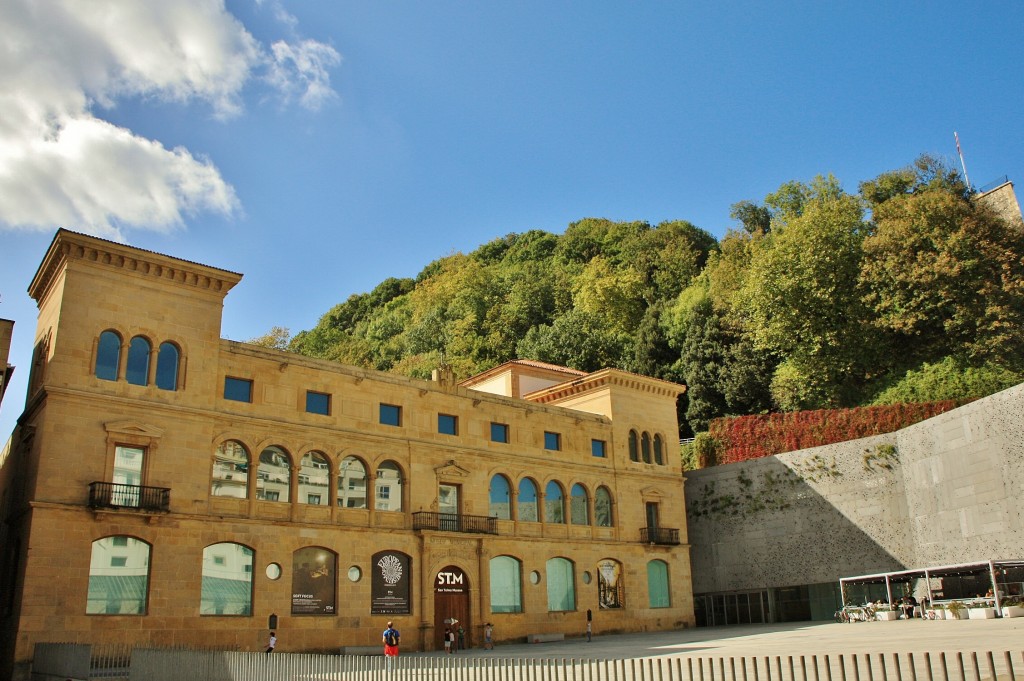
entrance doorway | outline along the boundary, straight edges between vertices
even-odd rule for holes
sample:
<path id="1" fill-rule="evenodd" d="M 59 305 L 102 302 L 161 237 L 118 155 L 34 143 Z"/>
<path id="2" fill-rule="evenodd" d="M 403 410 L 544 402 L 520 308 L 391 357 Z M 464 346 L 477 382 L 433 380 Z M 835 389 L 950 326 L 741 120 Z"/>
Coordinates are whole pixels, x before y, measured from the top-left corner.
<path id="1" fill-rule="evenodd" d="M 470 589 L 468 577 L 460 567 L 450 565 L 440 569 L 435 578 L 434 609 L 434 650 L 443 650 L 443 638 L 445 627 L 450 625 L 455 632 L 461 626 L 465 632 L 465 645 L 471 648 Z M 458 645 L 458 637 L 455 644 Z"/>

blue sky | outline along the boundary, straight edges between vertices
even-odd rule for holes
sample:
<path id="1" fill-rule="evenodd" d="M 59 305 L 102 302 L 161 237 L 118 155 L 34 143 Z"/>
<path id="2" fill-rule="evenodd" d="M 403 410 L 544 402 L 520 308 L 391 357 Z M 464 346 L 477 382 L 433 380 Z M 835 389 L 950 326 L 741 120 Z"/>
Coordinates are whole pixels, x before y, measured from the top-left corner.
<path id="1" fill-rule="evenodd" d="M 278 326 L 308 330 L 329 307 L 392 276 L 414 276 L 430 261 L 513 232 L 540 229 L 557 232 L 584 216 L 652 222 L 684 218 L 720 237 L 731 225 L 729 206 L 743 199 L 759 201 L 783 182 L 831 172 L 852 192 L 859 182 L 930 152 L 959 165 L 952 133 L 958 131 L 970 179 L 977 187 L 1004 175 L 1024 182 L 1023 3 L 903 2 L 447 2 L 313 0 L 96 2 L 3 0 L 0 11 L 0 252 L 0 317 L 16 321 L 11 360 L 17 377 L 0 410 L 0 438 L 6 437 L 23 405 L 37 310 L 25 291 L 57 227 L 61 226 L 245 274 L 226 300 L 223 336 L 242 341 Z"/>

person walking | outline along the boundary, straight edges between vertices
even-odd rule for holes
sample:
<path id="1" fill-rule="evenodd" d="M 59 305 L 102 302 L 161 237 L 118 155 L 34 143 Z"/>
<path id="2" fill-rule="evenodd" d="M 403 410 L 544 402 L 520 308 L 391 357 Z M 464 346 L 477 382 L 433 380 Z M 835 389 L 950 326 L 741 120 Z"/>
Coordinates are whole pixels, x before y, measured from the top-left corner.
<path id="1" fill-rule="evenodd" d="M 265 651 L 268 654 L 274 652 L 276 646 L 277 640 L 276 633 L 271 630 L 268 641 L 268 645 Z"/>
<path id="2" fill-rule="evenodd" d="M 447 654 L 452 654 L 452 644 L 454 636 L 450 628 L 445 626 L 443 643 L 445 652 Z"/>
<path id="3" fill-rule="evenodd" d="M 493 625 L 489 622 L 487 622 L 484 627 L 484 649 L 489 650 L 493 649 Z"/>
<path id="4" fill-rule="evenodd" d="M 399 652 L 400 632 L 393 628 L 393 622 L 387 621 L 387 627 L 382 634 L 382 641 L 384 645 L 384 653 L 386 665 L 386 669 L 389 673 L 394 670 L 395 662 Z"/>
<path id="5" fill-rule="evenodd" d="M 457 639 L 458 645 L 457 650 L 466 650 L 466 643 L 465 630 L 462 624 L 460 623 L 457 630 Z"/>

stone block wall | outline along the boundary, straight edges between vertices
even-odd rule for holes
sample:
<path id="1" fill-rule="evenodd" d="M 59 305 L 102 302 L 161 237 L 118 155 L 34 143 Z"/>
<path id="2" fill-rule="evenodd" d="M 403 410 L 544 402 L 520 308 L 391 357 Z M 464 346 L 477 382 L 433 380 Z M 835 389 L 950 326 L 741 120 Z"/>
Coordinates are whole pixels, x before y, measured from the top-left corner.
<path id="1" fill-rule="evenodd" d="M 695 593 L 765 588 L 832 582 L 844 577 L 909 568 L 1024 557 L 1024 521 L 1019 502 L 1024 494 L 1024 388 L 1023 384 L 897 432 L 686 473 L 685 489 Z"/>

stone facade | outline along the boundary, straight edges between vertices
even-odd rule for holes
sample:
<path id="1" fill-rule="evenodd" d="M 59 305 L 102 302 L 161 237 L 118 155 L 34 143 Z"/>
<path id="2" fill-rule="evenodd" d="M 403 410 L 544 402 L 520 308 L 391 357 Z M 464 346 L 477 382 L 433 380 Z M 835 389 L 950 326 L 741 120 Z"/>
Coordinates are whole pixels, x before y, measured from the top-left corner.
<path id="1" fill-rule="evenodd" d="M 336 651 L 343 646 L 378 646 L 386 621 L 393 618 L 407 649 L 434 649 L 448 608 L 457 609 L 471 645 L 480 643 L 484 622 L 493 622 L 496 640 L 520 640 L 530 634 L 582 635 L 590 611 L 595 632 L 661 630 L 694 625 L 681 469 L 674 445 L 678 428 L 675 405 L 682 386 L 614 370 L 587 374 L 525 361 L 488 373 L 489 393 L 458 384 L 442 370 L 435 381 L 415 380 L 220 339 L 223 299 L 241 275 L 60 230 L 29 289 L 40 309 L 27 404 L 0 470 L 5 538 L 2 569 L 4 670 L 23 669 L 39 640 L 259 650 L 274 623 L 280 651 Z M 406 558 L 407 592 L 392 615 L 378 603 L 381 552 Z M 320 553 L 328 596 L 315 601 L 318 614 L 305 614 L 298 574 L 308 548 Z M 101 600 L 119 582 L 146 585 L 138 615 Z M 502 608 L 493 603 L 494 558 L 504 560 Z M 526 395 L 500 394 L 493 384 L 531 386 Z M 223 600 L 247 600 L 238 615 L 224 614 Z M 136 338 L 149 344 L 148 363 L 139 364 Z M 494 499 L 502 480 L 512 490 L 503 505 Z M 537 487 L 535 502 L 521 495 L 525 480 Z M 349 464 L 363 471 L 357 485 L 347 478 Z M 121 353 L 106 367 L 112 336 Z M 496 441 L 493 425 L 504 426 L 507 442 Z M 440 588 L 447 578 L 459 582 L 457 590 Z M 504 371 L 516 379 L 491 381 Z M 225 451 L 243 456 L 231 465 Z M 248 400 L 230 391 L 249 389 Z M 519 583 L 507 584 L 511 568 Z"/>
<path id="2" fill-rule="evenodd" d="M 695 593 L 774 589 L 799 585 L 836 584 L 840 578 L 898 570 L 1024 557 L 1024 520 L 1020 503 L 1024 490 L 1024 384 L 971 403 L 898 432 L 685 473 Z"/>

